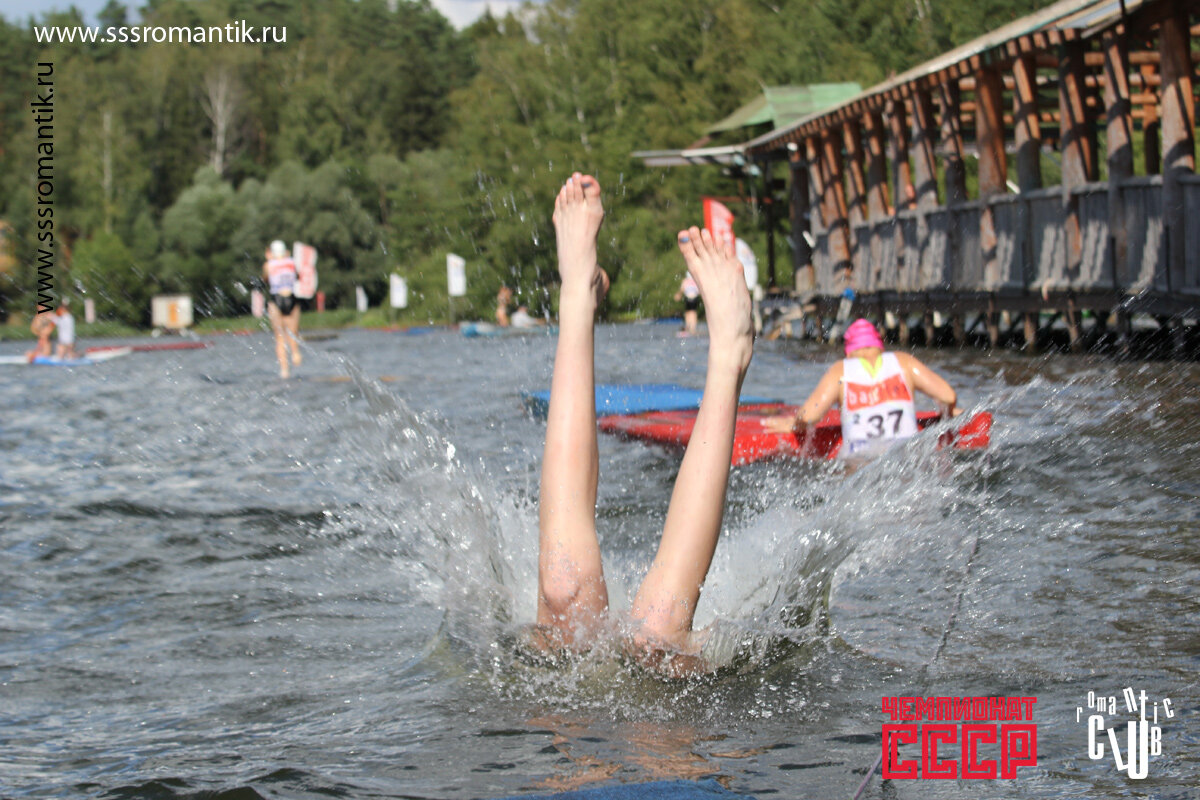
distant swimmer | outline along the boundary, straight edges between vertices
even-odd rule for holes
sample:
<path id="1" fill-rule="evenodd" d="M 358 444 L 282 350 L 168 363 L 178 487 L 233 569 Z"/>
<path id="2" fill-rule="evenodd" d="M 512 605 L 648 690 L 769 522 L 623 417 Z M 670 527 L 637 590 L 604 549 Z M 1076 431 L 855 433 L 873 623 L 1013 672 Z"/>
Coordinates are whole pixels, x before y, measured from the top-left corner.
<path id="1" fill-rule="evenodd" d="M 677 302 L 682 300 L 684 304 L 684 334 L 689 335 L 698 335 L 698 310 L 701 300 L 701 293 L 698 285 L 689 270 L 674 297 Z"/>
<path id="2" fill-rule="evenodd" d="M 75 346 L 75 320 L 68 307 L 68 302 L 64 299 L 55 312 L 54 324 L 57 335 L 56 357 L 60 360 L 67 360 L 79 358 Z"/>
<path id="3" fill-rule="evenodd" d="M 34 349 L 27 351 L 26 356 L 30 362 L 37 358 L 50 358 L 53 354 L 53 348 L 51 342 L 51 337 L 55 329 L 55 315 L 51 310 L 47 309 L 36 314 L 31 322 L 30 329 L 37 339 Z"/>
<path id="4" fill-rule="evenodd" d="M 513 294 L 512 290 L 506 286 L 502 286 L 498 292 L 497 297 L 497 305 L 495 313 L 496 324 L 501 327 L 509 327 L 510 321 L 508 306 L 512 300 Z"/>
<path id="5" fill-rule="evenodd" d="M 835 404 L 840 405 L 843 444 L 838 456 L 866 458 L 876 455 L 895 442 L 915 435 L 918 431 L 913 391 L 920 391 L 939 403 L 943 417 L 958 415 L 956 392 L 937 372 L 909 354 L 886 352 L 881 338 L 872 323 L 860 318 L 849 326 L 844 335 L 846 357 L 829 368 L 796 415 L 785 415 L 771 419 L 766 426 L 776 432 L 796 430 L 807 436 L 808 429 L 816 425 Z"/>
<path id="6" fill-rule="evenodd" d="M 299 342 L 300 308 L 294 292 L 299 278 L 297 268 L 283 241 L 274 240 L 266 253 L 266 261 L 263 266 L 263 278 L 267 281 L 269 294 L 268 313 L 275 339 L 275 349 L 280 368 L 280 377 L 286 379 L 290 376 L 289 351 L 292 365 L 299 366 L 302 360 Z"/>
<path id="7" fill-rule="evenodd" d="M 609 287 L 608 275 L 598 266 L 596 240 L 604 215 L 597 179 L 575 172 L 556 197 L 554 216 L 561 287 L 559 330 L 549 406 L 539 500 L 539 540 L 537 620 L 533 644 L 546 649 L 585 649 L 608 625 L 608 596 L 595 524 L 599 465 L 595 406 L 594 316 Z M 641 664 L 675 677 L 710 669 L 701 652 L 707 633 L 691 630 L 696 606 L 715 551 L 721 525 L 731 461 L 738 395 L 753 353 L 751 303 L 742 268 L 729 247 L 717 244 L 708 232 L 693 227 L 678 234 L 678 246 L 706 304 L 710 334 L 704 398 L 675 483 L 657 553 L 635 597 L 624 646 Z"/>

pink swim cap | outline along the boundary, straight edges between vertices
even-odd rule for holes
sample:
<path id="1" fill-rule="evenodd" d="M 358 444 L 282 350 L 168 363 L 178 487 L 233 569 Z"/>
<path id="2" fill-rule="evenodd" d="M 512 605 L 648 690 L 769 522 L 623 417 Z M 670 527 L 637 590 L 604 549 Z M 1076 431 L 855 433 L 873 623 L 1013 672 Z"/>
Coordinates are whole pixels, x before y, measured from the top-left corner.
<path id="1" fill-rule="evenodd" d="M 860 348 L 873 347 L 884 349 L 883 343 L 874 325 L 867 320 L 860 318 L 850 325 L 844 333 L 845 351 L 847 355 Z"/>

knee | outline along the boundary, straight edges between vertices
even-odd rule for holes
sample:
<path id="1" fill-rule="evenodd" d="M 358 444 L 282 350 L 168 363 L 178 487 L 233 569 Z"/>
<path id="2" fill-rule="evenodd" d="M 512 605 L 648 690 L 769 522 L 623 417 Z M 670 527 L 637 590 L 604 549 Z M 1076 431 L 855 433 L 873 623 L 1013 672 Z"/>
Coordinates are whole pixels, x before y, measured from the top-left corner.
<path id="1" fill-rule="evenodd" d="M 542 604 L 552 618 L 561 619 L 566 617 L 579 597 L 582 586 L 578 580 L 569 578 L 551 578 L 542 582 L 540 590 Z"/>

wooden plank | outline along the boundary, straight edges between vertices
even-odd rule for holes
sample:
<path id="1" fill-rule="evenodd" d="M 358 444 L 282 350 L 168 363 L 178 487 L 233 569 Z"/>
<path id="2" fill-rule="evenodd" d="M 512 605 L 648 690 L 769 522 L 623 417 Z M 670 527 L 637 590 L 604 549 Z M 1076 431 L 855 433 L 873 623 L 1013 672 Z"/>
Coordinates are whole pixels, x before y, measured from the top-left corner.
<path id="1" fill-rule="evenodd" d="M 944 155 L 943 167 L 946 191 L 946 205 L 952 205 L 967 201 L 967 196 L 962 127 L 959 108 L 961 93 L 957 83 L 947 82 L 940 86 L 941 118 L 941 149 Z"/>
<path id="2" fill-rule="evenodd" d="M 938 139 L 939 129 L 934 113 L 932 95 L 927 91 L 920 91 L 914 94 L 913 103 L 916 136 L 911 144 L 911 151 L 914 167 L 915 197 L 916 207 L 922 209 L 935 208 L 938 204 L 937 167 L 935 152 L 935 143 Z"/>
<path id="3" fill-rule="evenodd" d="M 1013 112 L 1015 142 L 1017 150 L 1016 163 L 1019 189 L 1024 192 L 1040 188 L 1042 184 L 1041 163 L 1041 149 L 1042 143 L 1036 82 L 1036 65 L 1033 57 L 1025 56 L 1016 61 L 1013 66 L 1014 89 Z"/>
<path id="4" fill-rule="evenodd" d="M 1195 162 L 1195 102 L 1193 92 L 1193 65 L 1190 56 L 1189 17 L 1187 7 L 1177 0 L 1171 0 L 1168 5 L 1169 11 L 1159 27 L 1159 47 L 1162 82 L 1162 104 L 1163 199 L 1164 225 L 1167 237 L 1167 276 L 1169 289 L 1176 290 L 1183 287 L 1185 270 L 1185 238 L 1183 234 L 1186 217 L 1180 178 L 1194 173 Z"/>
<path id="5" fill-rule="evenodd" d="M 1128 242 L 1120 183 L 1133 175 L 1132 108 L 1129 83 L 1129 69 L 1124 35 L 1108 30 L 1102 37 L 1105 64 L 1103 97 L 1106 108 L 1106 131 L 1108 179 L 1109 183 L 1108 220 L 1114 264 L 1124 264 L 1127 258 Z"/>

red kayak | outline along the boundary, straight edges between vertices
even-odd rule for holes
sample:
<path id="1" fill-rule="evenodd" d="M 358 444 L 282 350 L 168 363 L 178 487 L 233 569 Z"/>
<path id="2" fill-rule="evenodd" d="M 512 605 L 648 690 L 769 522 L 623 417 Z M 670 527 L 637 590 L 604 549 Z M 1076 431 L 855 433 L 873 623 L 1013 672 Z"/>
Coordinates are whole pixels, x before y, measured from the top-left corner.
<path id="1" fill-rule="evenodd" d="M 732 462 L 736 466 L 772 458 L 796 457 L 831 458 L 836 456 L 842 443 L 840 414 L 832 409 L 811 433 L 812 440 L 806 452 L 801 434 L 769 432 L 765 425 L 767 418 L 786 414 L 795 415 L 800 407 L 773 403 L 743 405 L 739 407 L 736 421 Z M 613 415 L 601 417 L 598 422 L 600 430 L 625 437 L 682 448 L 686 446 L 695 423 L 697 409 L 666 411 L 654 411 L 631 415 Z M 990 412 L 977 412 L 956 429 L 943 432 L 939 438 L 939 447 L 950 446 L 960 449 L 979 449 L 988 447 L 993 419 Z M 918 426 L 922 429 L 942 419 L 936 411 L 919 411 L 917 415 Z"/>

